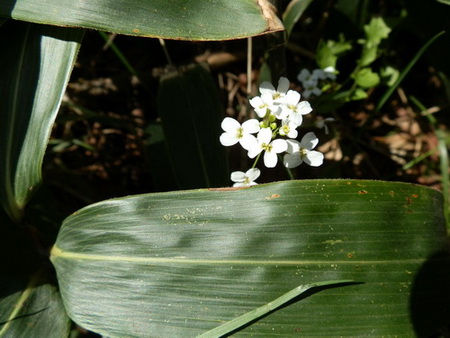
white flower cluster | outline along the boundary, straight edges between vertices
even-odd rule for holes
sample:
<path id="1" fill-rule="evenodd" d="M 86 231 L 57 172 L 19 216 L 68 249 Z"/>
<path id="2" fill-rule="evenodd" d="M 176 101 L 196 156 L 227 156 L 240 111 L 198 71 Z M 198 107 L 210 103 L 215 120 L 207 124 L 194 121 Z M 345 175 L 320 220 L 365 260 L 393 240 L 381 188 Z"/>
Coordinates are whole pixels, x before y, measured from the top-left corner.
<path id="1" fill-rule="evenodd" d="M 313 150 L 319 141 L 314 133 L 310 132 L 304 135 L 300 142 L 296 140 L 298 133 L 297 128 L 303 123 L 303 115 L 308 114 L 313 110 L 307 101 L 300 101 L 301 95 L 297 92 L 289 89 L 289 80 L 281 76 L 276 89 L 268 82 L 263 82 L 259 89 L 261 95 L 253 98 L 249 101 L 260 119 L 250 119 L 241 124 L 235 119 L 226 116 L 221 125 L 224 131 L 220 137 L 221 144 L 225 146 L 231 146 L 239 143 L 247 152 L 250 159 L 256 158 L 254 166 L 246 172 L 233 172 L 230 179 L 236 183 L 232 186 L 247 186 L 256 184 L 255 180 L 260 176 L 260 169 L 254 168 L 262 153 L 264 165 L 269 168 L 276 167 L 278 160 L 278 154 L 286 152 L 283 158 L 284 165 L 288 168 L 295 168 L 304 162 L 311 166 L 317 167 L 323 163 L 323 153 Z"/>
<path id="2" fill-rule="evenodd" d="M 335 69 L 332 67 L 328 67 L 324 69 L 316 69 L 311 72 L 306 68 L 301 70 L 297 77 L 301 84 L 304 89 L 303 96 L 308 99 L 312 94 L 316 96 L 320 96 L 322 94 L 322 90 L 323 89 L 319 88 L 320 80 L 336 80 Z"/>

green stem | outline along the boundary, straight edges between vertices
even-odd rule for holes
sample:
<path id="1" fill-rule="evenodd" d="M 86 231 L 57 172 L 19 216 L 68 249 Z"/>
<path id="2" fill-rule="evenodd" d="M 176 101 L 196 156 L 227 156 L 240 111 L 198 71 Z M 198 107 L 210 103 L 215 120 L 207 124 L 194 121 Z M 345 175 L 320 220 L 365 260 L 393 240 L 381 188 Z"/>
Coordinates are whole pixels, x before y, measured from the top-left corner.
<path id="1" fill-rule="evenodd" d="M 262 153 L 262 150 L 257 156 L 254 162 L 252 167 L 250 168 L 255 168 L 258 161 Z"/>

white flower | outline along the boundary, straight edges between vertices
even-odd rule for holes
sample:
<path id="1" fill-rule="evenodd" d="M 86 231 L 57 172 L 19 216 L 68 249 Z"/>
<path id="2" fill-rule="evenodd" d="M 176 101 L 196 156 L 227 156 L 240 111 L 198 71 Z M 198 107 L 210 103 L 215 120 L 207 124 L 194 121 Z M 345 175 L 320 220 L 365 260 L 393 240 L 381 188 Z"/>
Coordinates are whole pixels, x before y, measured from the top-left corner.
<path id="1" fill-rule="evenodd" d="M 272 141 L 272 132 L 271 128 L 262 128 L 259 132 L 255 140 L 248 149 L 248 154 L 249 158 L 254 158 L 264 150 L 265 152 L 263 157 L 265 166 L 269 168 L 275 167 L 278 161 L 277 154 L 286 151 L 287 147 L 286 140 L 280 139 L 276 139 Z"/>
<path id="2" fill-rule="evenodd" d="M 324 155 L 317 151 L 312 150 L 318 143 L 319 140 L 313 132 L 309 132 L 303 136 L 301 142 L 294 140 L 286 140 L 288 147 L 287 152 L 289 153 L 284 156 L 284 165 L 288 168 L 294 168 L 298 166 L 304 162 L 311 166 L 315 167 L 320 166 L 323 162 Z"/>
<path id="3" fill-rule="evenodd" d="M 305 68 L 301 70 L 302 71 L 298 74 L 297 78 L 302 84 L 303 85 L 308 82 L 315 83 L 317 83 L 317 77 L 314 75 L 317 75 L 317 73 L 315 74 L 310 72 L 308 69 Z"/>
<path id="4" fill-rule="evenodd" d="M 259 89 L 261 94 L 263 95 L 267 93 L 271 95 L 274 103 L 277 104 L 283 103 L 283 99 L 289 89 L 290 85 L 290 81 L 286 78 L 282 76 L 279 80 L 278 85 L 276 91 L 272 84 L 266 81 L 262 83 L 261 84 Z"/>
<path id="5" fill-rule="evenodd" d="M 334 121 L 334 118 L 330 117 L 324 119 L 322 118 L 318 120 L 314 123 L 316 127 L 321 129 L 324 128 L 325 134 L 327 134 L 328 136 L 329 131 L 328 126 L 326 124 L 327 122 L 331 122 Z"/>
<path id="6" fill-rule="evenodd" d="M 294 139 L 298 136 L 298 133 L 296 129 L 298 127 L 295 123 L 288 119 L 284 119 L 283 121 L 282 119 L 282 124 L 279 130 L 279 134 L 283 136 L 287 136 Z"/>
<path id="7" fill-rule="evenodd" d="M 274 100 L 273 102 L 272 94 L 266 92 L 266 93 L 261 94 L 261 96 L 257 96 L 248 101 L 252 107 L 253 107 L 256 113 L 260 118 L 264 118 L 268 110 L 273 113 L 277 113 L 275 112 L 279 110 L 279 107 L 274 105 Z"/>
<path id="8" fill-rule="evenodd" d="M 317 96 L 320 96 L 322 92 L 318 87 L 318 83 L 319 79 L 325 79 L 325 72 L 319 69 L 314 70 L 312 73 L 307 69 L 303 69 L 296 78 L 301 82 L 304 89 L 303 96 L 306 98 L 308 98 L 313 94 Z"/>
<path id="9" fill-rule="evenodd" d="M 302 124 L 303 120 L 302 114 L 303 115 L 309 114 L 312 110 L 310 104 L 306 101 L 299 102 L 301 97 L 299 93 L 293 90 L 289 90 L 285 97 L 285 102 L 282 106 L 282 111 L 280 115 L 283 119 L 288 118 L 299 127 Z"/>
<path id="10" fill-rule="evenodd" d="M 323 69 L 323 71 L 325 74 L 325 76 L 327 79 L 334 80 L 336 79 L 336 69 L 334 67 L 330 66 Z"/>
<path id="11" fill-rule="evenodd" d="M 230 117 L 226 117 L 222 122 L 221 127 L 225 132 L 221 134 L 220 139 L 220 143 L 225 146 L 231 146 L 239 142 L 243 148 L 247 150 L 249 146 L 255 138 L 252 134 L 256 133 L 260 130 L 259 121 L 255 119 L 251 119 L 246 121 L 241 125 L 238 121 Z"/>
<path id="12" fill-rule="evenodd" d="M 258 184 L 254 181 L 260 176 L 260 170 L 257 168 L 252 168 L 248 170 L 245 173 L 240 171 L 236 171 L 231 174 L 231 180 L 234 182 L 233 187 L 240 187 L 256 185 Z"/>

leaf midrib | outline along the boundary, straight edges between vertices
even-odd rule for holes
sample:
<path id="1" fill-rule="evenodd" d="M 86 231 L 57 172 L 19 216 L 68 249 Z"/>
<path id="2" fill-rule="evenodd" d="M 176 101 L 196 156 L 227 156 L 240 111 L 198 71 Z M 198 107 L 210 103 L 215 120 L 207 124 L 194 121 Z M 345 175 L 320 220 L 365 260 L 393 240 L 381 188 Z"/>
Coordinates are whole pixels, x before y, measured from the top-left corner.
<path id="1" fill-rule="evenodd" d="M 215 265 L 256 265 L 291 266 L 303 265 L 338 264 L 355 264 L 359 265 L 370 264 L 401 263 L 422 263 L 425 259 L 412 259 L 390 260 L 338 260 L 334 261 L 326 260 L 264 260 L 220 259 L 187 258 L 182 256 L 170 257 L 147 257 L 102 255 L 65 251 L 54 245 L 50 254 L 52 261 L 58 258 L 83 260 L 106 261 L 119 262 L 150 263 L 158 264 L 165 263 L 188 264 Z"/>

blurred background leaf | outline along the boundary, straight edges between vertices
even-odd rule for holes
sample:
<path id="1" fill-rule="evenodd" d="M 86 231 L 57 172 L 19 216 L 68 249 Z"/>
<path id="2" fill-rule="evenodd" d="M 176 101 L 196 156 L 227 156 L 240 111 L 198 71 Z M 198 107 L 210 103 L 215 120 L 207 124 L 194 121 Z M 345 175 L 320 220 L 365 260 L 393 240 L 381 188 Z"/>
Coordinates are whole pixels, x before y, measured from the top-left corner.
<path id="1" fill-rule="evenodd" d="M 332 334 L 337 336 L 388 335 L 429 336 L 439 331 L 448 321 L 450 310 L 448 251 L 442 207 L 442 195 L 437 191 L 421 186 L 399 183 L 346 180 L 307 180 L 275 183 L 237 190 L 205 190 L 163 193 L 110 200 L 86 207 L 66 219 L 53 249 L 51 259 L 56 268 L 61 291 L 68 314 L 77 323 L 95 332 L 108 336 L 146 335 L 150 331 L 162 336 L 195 336 L 262 305 L 299 285 L 332 280 L 354 280 L 363 284 L 325 290 L 268 316 L 241 331 L 244 335 L 283 336 L 295 335 L 322 336 Z"/>
<path id="2" fill-rule="evenodd" d="M 4 49 L 0 56 L 0 124 L 2 128 L 0 136 L 0 198 L 3 206 L 12 219 L 18 221 L 22 218 L 22 214 L 28 200 L 41 181 L 41 167 L 48 139 L 66 87 L 83 34 L 83 30 L 30 24 L 11 20 L 0 28 L 0 43 Z"/>

